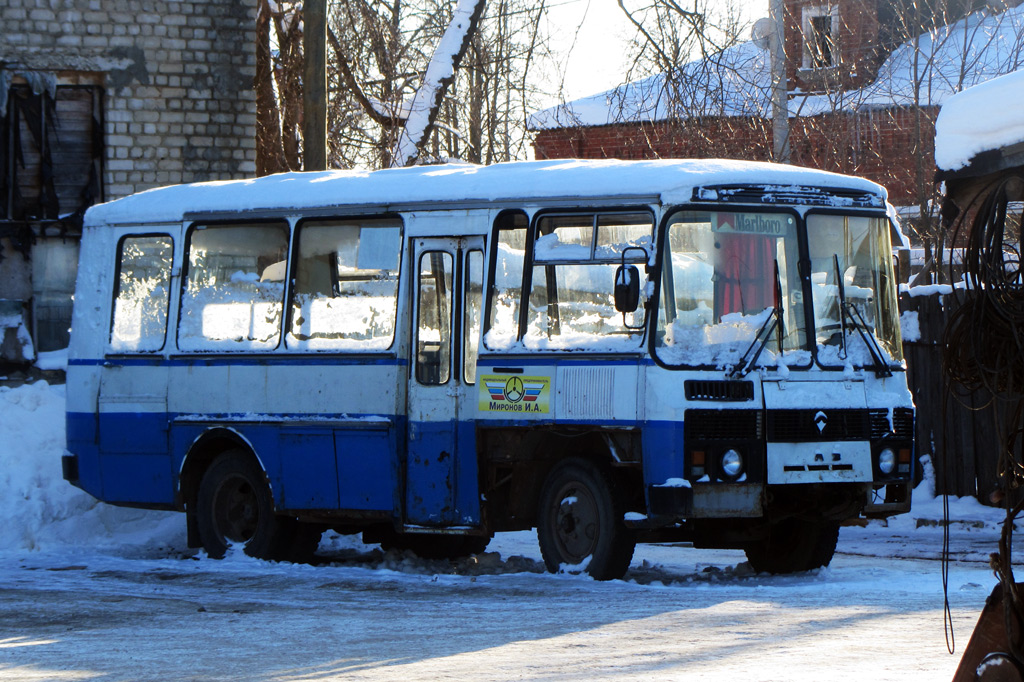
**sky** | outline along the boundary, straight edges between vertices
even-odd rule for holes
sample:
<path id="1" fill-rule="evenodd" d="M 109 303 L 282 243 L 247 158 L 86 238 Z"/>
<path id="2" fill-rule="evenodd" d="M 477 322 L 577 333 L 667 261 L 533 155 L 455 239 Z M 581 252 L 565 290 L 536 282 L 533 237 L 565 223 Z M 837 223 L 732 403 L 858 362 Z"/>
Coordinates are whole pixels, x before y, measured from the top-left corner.
<path id="1" fill-rule="evenodd" d="M 604 91 L 621 84 L 627 69 L 627 45 L 634 29 L 619 7 L 617 0 L 552 0 L 549 4 L 552 25 L 550 34 L 553 38 L 555 51 L 563 55 L 560 69 L 564 78 L 564 97 L 569 100 Z M 742 4 L 751 22 L 768 14 L 768 0 L 755 0 Z M 694 0 L 688 0 L 681 3 L 684 7 L 690 7 Z M 626 6 L 634 7 L 643 4 L 635 0 Z M 709 0 L 712 4 L 722 0 Z"/>

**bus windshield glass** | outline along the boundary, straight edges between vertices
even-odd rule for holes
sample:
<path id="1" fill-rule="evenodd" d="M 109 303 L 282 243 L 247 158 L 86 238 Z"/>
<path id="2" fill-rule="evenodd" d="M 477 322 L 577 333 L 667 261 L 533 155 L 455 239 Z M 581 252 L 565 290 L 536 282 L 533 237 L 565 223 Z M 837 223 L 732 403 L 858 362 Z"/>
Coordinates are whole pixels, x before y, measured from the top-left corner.
<path id="1" fill-rule="evenodd" d="M 655 352 L 660 361 L 670 366 L 731 367 L 756 356 L 758 364 L 810 365 L 810 354 L 806 349 L 805 319 L 798 270 L 799 252 L 796 214 L 780 212 L 679 211 L 670 218 L 666 231 Z"/>
<path id="2" fill-rule="evenodd" d="M 850 366 L 861 367 L 902 362 L 902 356 L 897 303 L 888 220 L 883 217 L 860 216 L 822 213 L 807 215 L 808 246 L 811 263 L 811 286 L 818 362 L 824 366 Z"/>

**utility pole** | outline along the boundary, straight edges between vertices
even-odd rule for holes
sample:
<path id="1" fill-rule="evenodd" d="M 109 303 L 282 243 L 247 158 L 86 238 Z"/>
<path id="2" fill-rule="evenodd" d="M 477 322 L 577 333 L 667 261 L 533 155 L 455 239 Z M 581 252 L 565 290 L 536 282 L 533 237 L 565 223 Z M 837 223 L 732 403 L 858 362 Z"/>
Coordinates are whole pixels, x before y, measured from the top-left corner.
<path id="1" fill-rule="evenodd" d="M 773 28 L 770 34 L 769 50 L 771 61 L 772 86 L 773 154 L 775 162 L 788 163 L 791 157 L 789 139 L 788 79 L 786 69 L 784 0 L 771 0 L 769 10 Z"/>
<path id="2" fill-rule="evenodd" d="M 308 171 L 327 170 L 327 87 L 326 64 L 327 0 L 305 0 L 303 7 L 303 43 L 304 61 L 303 84 L 303 168 Z"/>

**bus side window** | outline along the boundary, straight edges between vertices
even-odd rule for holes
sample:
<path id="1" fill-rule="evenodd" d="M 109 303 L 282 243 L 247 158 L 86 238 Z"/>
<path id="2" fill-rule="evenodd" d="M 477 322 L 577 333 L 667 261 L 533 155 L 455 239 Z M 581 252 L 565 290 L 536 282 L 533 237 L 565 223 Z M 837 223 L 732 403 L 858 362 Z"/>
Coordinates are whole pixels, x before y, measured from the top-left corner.
<path id="1" fill-rule="evenodd" d="M 187 275 L 181 301 L 181 309 L 178 333 L 178 347 L 182 350 L 267 350 L 277 347 L 281 332 L 288 233 L 286 224 L 265 224 L 200 226 L 190 232 L 187 261 Z"/>
<path id="2" fill-rule="evenodd" d="M 450 371 L 452 285 L 452 255 L 445 252 L 424 252 L 420 258 L 418 293 L 418 310 L 416 352 L 416 376 L 419 383 L 429 385 L 440 385 L 448 382 Z"/>
<path id="3" fill-rule="evenodd" d="M 624 262 L 642 267 L 652 252 L 653 218 L 649 213 L 623 213 L 580 213 L 543 215 L 538 219 L 533 250 L 533 266 L 527 325 L 523 341 L 531 348 L 559 348 L 606 347 L 611 343 L 625 349 L 637 347 L 642 337 L 644 309 L 638 308 L 624 317 L 614 306 L 613 291 L 617 267 Z M 645 281 L 640 281 L 641 290 L 645 287 Z"/>
<path id="4" fill-rule="evenodd" d="M 169 235 L 152 236 L 130 236 L 121 240 L 118 259 L 118 275 L 110 339 L 111 350 L 118 352 L 135 352 L 158 351 L 164 347 L 169 299 L 169 288 L 173 255 L 173 241 Z"/>
<path id="5" fill-rule="evenodd" d="M 300 224 L 289 329 L 286 341 L 289 348 L 316 349 L 384 350 L 391 346 L 395 330 L 400 260 L 402 249 L 401 222 L 391 219 L 357 221 L 311 221 Z"/>
<path id="6" fill-rule="evenodd" d="M 504 211 L 496 218 L 493 259 L 493 269 L 488 306 L 488 317 L 484 342 L 489 349 L 506 349 L 518 340 L 518 335 L 523 283 L 523 270 L 526 252 L 527 233 L 529 222 L 527 215 L 521 211 Z"/>

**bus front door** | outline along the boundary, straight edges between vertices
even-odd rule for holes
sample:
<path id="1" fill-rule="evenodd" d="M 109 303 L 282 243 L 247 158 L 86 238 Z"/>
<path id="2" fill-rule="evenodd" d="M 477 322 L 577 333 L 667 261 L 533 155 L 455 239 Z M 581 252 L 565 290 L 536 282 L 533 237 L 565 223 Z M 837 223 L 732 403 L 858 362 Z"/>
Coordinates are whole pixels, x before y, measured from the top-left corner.
<path id="1" fill-rule="evenodd" d="M 407 413 L 408 421 L 405 475 L 405 523 L 411 526 L 473 526 L 479 524 L 480 512 L 472 405 L 481 314 L 483 255 L 483 237 L 418 238 L 413 243 L 414 269 L 416 275 Z"/>

